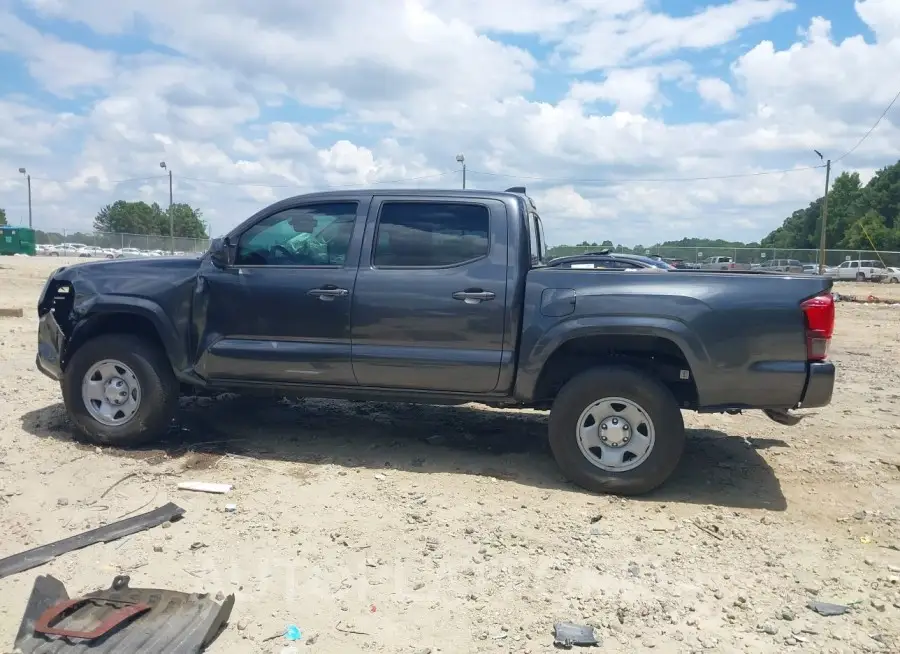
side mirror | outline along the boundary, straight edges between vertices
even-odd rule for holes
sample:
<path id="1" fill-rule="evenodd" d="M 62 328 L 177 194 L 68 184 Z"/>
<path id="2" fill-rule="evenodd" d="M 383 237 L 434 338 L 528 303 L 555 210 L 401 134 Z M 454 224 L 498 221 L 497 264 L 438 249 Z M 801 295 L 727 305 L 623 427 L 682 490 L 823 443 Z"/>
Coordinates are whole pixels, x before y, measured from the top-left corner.
<path id="1" fill-rule="evenodd" d="M 233 248 L 228 237 L 224 238 L 217 238 L 212 241 L 210 248 L 210 260 L 217 268 L 225 268 L 233 264 Z"/>

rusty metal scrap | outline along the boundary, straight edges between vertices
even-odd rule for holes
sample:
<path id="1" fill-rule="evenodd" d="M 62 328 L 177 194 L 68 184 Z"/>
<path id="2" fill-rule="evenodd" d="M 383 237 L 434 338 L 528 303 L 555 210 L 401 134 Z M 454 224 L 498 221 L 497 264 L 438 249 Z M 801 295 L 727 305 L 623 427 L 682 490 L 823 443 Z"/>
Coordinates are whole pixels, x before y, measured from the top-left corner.
<path id="1" fill-rule="evenodd" d="M 205 594 L 192 594 L 167 590 L 130 588 L 128 576 L 116 576 L 110 589 L 93 592 L 71 601 L 62 582 L 50 576 L 39 576 L 36 580 L 14 644 L 15 651 L 26 654 L 195 654 L 207 647 L 219 634 L 229 618 L 234 604 L 234 596 L 230 595 L 220 604 Z"/>

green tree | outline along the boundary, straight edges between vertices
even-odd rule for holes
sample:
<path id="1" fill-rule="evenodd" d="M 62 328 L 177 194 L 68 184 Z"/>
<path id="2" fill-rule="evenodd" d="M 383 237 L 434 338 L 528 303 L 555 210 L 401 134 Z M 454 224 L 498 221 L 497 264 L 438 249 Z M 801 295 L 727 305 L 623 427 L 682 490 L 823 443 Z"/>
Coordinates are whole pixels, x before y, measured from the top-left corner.
<path id="1" fill-rule="evenodd" d="M 0 225 L 6 225 L 7 223 L 6 213 L 4 209 L 0 207 Z"/>
<path id="2" fill-rule="evenodd" d="M 101 208 L 94 220 L 94 229 L 98 231 L 122 234 L 153 235 L 170 235 L 170 224 L 168 212 L 162 209 L 157 203 L 149 204 L 143 201 L 131 202 L 120 200 Z M 201 219 L 203 213 L 187 204 L 180 203 L 172 205 L 172 214 L 175 237 L 207 238 L 205 226 Z"/>
<path id="3" fill-rule="evenodd" d="M 826 245 L 829 249 L 880 250 L 893 250 L 900 247 L 900 160 L 897 164 L 880 169 L 864 187 L 857 172 L 844 172 L 835 179 L 828 195 L 828 218 Z M 778 228 L 762 239 L 762 246 L 780 249 L 818 249 L 820 242 L 821 222 L 824 198 L 818 198 L 806 208 L 796 211 Z"/>

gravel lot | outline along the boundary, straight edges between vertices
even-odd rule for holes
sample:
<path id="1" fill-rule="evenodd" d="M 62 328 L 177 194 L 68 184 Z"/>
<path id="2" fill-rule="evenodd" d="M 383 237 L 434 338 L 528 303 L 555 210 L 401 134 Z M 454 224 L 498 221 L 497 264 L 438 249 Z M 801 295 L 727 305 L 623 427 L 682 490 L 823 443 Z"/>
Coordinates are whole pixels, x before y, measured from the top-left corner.
<path id="1" fill-rule="evenodd" d="M 35 575 L 52 574 L 65 582 L 72 596 L 109 585 L 115 574 L 130 574 L 133 586 L 234 593 L 237 599 L 231 622 L 209 652 L 552 652 L 552 624 L 559 619 L 594 625 L 608 652 L 895 652 L 900 651 L 900 382 L 900 307 L 840 303 L 833 356 L 840 369 L 834 403 L 793 428 L 780 427 L 757 412 L 741 416 L 685 414 L 690 439 L 683 463 L 665 488 L 647 497 L 626 500 L 589 494 L 563 482 L 544 442 L 546 414 L 537 412 L 308 400 L 275 402 L 230 397 L 184 402 L 180 431 L 157 449 L 125 452 L 73 443 L 56 385 L 34 369 L 37 294 L 58 259 L 0 258 L 0 308 L 24 307 L 24 318 L 0 318 L 0 526 L 0 558 L 173 500 L 187 510 L 184 520 L 118 541 L 68 554 L 47 565 L 0 581 L 0 650 L 9 652 Z M 176 483 L 190 480 L 232 483 L 235 489 L 227 497 L 177 491 Z M 900 297 L 898 286 L 842 284 L 841 293 Z M 851 605 L 852 611 L 840 617 L 823 617 L 806 608 L 811 599 Z M 292 645 L 277 637 L 291 623 L 302 629 L 303 638 Z"/>

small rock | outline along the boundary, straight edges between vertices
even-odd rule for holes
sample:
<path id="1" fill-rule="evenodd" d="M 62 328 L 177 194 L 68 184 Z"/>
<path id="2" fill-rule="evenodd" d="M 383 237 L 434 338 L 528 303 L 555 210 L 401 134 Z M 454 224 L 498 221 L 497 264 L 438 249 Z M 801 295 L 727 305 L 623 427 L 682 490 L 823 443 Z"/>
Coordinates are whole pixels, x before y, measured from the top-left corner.
<path id="1" fill-rule="evenodd" d="M 718 590 L 714 593 L 715 598 L 720 600 L 724 598 L 724 594 L 722 591 Z"/>
<path id="2" fill-rule="evenodd" d="M 758 630 L 770 635 L 776 635 L 778 632 L 778 628 L 776 625 L 769 623 L 764 623 L 757 626 Z"/>
<path id="3" fill-rule="evenodd" d="M 421 589 L 426 585 L 422 582 L 415 582 L 412 589 L 416 591 Z"/>
<path id="4" fill-rule="evenodd" d="M 161 545 L 154 545 L 153 547 L 153 551 L 158 553 L 163 552 L 163 546 Z"/>
<path id="5" fill-rule="evenodd" d="M 876 562 L 872 559 L 867 557 L 868 558 L 864 558 L 864 564 L 870 566 L 874 566 Z"/>
<path id="6" fill-rule="evenodd" d="M 216 601 L 222 601 L 225 599 L 225 595 L 222 591 L 218 591 L 215 597 Z"/>
<path id="7" fill-rule="evenodd" d="M 886 603 L 874 597 L 870 602 L 871 606 L 878 611 L 881 612 L 885 611 L 886 607 Z"/>
<path id="8" fill-rule="evenodd" d="M 781 611 L 781 619 L 787 621 L 792 621 L 796 618 L 796 614 L 790 609 L 787 608 Z"/>
<path id="9" fill-rule="evenodd" d="M 241 618 L 237 623 L 237 627 L 238 631 L 244 631 L 248 628 L 249 624 L 249 620 L 245 618 Z"/>
<path id="10" fill-rule="evenodd" d="M 59 498 L 57 501 L 57 506 L 62 507 L 68 506 L 70 501 L 66 498 Z"/>

